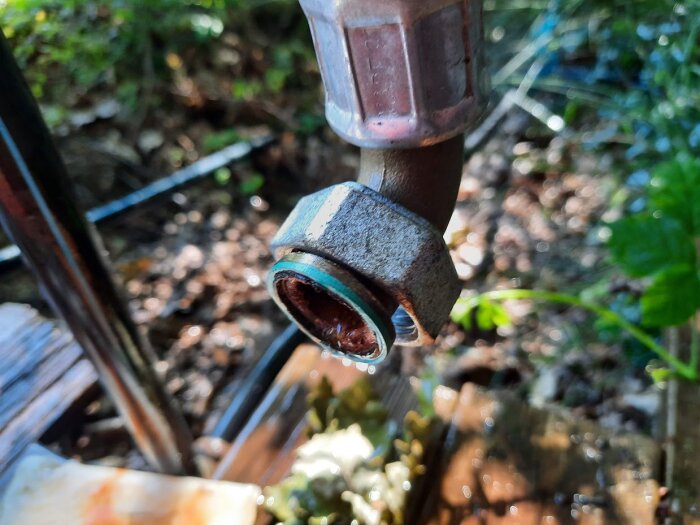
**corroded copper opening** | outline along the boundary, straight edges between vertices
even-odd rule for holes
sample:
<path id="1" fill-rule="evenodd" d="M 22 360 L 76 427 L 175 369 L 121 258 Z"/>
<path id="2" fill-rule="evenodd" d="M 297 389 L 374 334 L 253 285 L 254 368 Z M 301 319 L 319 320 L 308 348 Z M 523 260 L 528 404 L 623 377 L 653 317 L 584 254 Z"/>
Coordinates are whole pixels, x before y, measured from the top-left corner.
<path id="1" fill-rule="evenodd" d="M 360 357 L 370 356 L 376 353 L 378 349 L 377 339 L 373 332 L 358 313 L 338 297 L 333 295 L 303 276 L 290 272 L 279 275 L 275 284 L 278 295 L 292 315 L 310 332 L 333 349 L 344 354 L 350 354 Z"/>
<path id="2" fill-rule="evenodd" d="M 395 338 L 395 332 L 391 323 L 391 313 L 397 308 L 394 304 L 371 286 L 340 265 L 316 255 L 300 252 L 290 252 L 281 258 L 273 267 L 268 277 L 268 287 L 273 298 L 286 314 L 312 339 L 335 355 L 369 364 L 378 363 L 384 359 Z M 383 304 L 381 297 L 388 303 Z"/>

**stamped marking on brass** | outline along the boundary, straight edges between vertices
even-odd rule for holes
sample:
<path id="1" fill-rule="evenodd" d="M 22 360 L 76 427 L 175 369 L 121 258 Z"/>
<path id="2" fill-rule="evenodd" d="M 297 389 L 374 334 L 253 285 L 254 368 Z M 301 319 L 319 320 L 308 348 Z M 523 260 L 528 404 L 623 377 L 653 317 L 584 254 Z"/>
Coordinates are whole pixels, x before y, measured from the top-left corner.
<path id="1" fill-rule="evenodd" d="M 391 118 L 410 114 L 412 110 L 410 96 L 410 84 L 406 65 L 405 50 L 402 37 L 401 28 L 398 24 L 387 24 L 371 27 L 350 28 L 348 32 L 349 46 L 351 50 L 353 66 L 365 119 L 381 117 Z"/>

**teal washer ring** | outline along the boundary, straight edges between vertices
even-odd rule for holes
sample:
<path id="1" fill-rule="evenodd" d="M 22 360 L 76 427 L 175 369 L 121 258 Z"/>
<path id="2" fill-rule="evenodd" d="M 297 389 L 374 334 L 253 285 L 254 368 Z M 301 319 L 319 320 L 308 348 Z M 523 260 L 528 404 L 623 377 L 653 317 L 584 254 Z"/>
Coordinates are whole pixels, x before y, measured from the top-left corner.
<path id="1" fill-rule="evenodd" d="M 327 350 L 338 357 L 347 358 L 353 361 L 368 364 L 376 364 L 384 360 L 389 350 L 388 342 L 393 340 L 390 327 L 382 320 L 382 316 L 358 294 L 340 280 L 315 266 L 300 262 L 282 259 L 272 266 L 267 278 L 267 288 L 275 301 L 289 318 L 297 324 L 304 333 Z M 278 295 L 275 283 L 275 277 L 281 272 L 292 272 L 312 281 L 327 292 L 352 308 L 370 328 L 374 334 L 380 351 L 376 357 L 368 358 L 349 353 L 344 353 L 327 345 L 294 318 Z"/>

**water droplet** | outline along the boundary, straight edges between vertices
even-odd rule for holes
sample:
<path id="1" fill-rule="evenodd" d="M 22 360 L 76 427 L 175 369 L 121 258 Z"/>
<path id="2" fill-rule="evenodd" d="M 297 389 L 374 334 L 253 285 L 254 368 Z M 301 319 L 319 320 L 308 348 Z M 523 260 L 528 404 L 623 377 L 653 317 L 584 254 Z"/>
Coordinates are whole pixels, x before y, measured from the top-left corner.
<path id="1" fill-rule="evenodd" d="M 467 500 L 470 500 L 472 497 L 472 492 L 470 487 L 466 485 L 465 484 L 462 488 L 462 492 L 464 496 Z"/>
<path id="2" fill-rule="evenodd" d="M 540 253 L 544 253 L 549 251 L 550 247 L 549 243 L 544 241 L 541 241 L 536 244 L 536 251 Z"/>

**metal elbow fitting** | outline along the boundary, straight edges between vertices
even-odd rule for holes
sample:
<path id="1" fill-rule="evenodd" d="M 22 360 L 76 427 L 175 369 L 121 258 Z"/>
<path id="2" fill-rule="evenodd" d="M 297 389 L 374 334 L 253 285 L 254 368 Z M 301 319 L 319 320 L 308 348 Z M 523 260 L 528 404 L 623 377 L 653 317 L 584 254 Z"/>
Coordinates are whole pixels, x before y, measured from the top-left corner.
<path id="1" fill-rule="evenodd" d="M 310 25 L 326 91 L 326 116 L 332 128 L 343 138 L 363 148 L 358 181 L 336 185 L 301 199 L 271 244 L 278 259 L 268 275 L 268 289 L 279 306 L 310 337 L 335 354 L 368 364 L 383 360 L 394 342 L 404 345 L 421 345 L 433 342 L 462 288 L 442 236 L 454 208 L 462 170 L 464 129 L 476 119 L 482 108 L 481 0 L 300 0 Z"/>
<path id="2" fill-rule="evenodd" d="M 405 345 L 429 344 L 437 334 L 462 289 L 440 231 L 422 217 L 397 204 L 380 193 L 356 182 L 346 182 L 302 198 L 273 241 L 273 247 L 282 256 L 269 275 L 272 295 L 309 334 L 337 353 L 368 362 L 380 361 L 385 357 L 393 341 Z M 400 305 L 402 310 L 393 323 L 391 318 Z"/>

